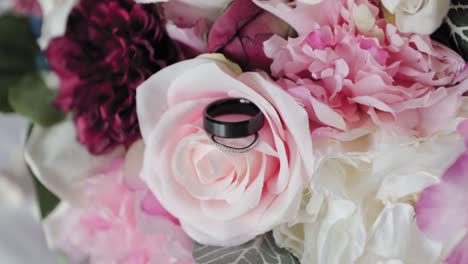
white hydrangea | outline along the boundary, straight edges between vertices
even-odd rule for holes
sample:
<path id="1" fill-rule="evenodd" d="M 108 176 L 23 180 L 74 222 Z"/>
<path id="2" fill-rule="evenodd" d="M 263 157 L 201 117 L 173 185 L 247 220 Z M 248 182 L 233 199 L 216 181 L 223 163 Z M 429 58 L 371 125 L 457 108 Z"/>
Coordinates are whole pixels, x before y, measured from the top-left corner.
<path id="1" fill-rule="evenodd" d="M 455 133 L 437 135 L 427 139 L 395 144 L 376 144 L 378 151 L 370 152 L 349 152 L 344 151 L 339 154 L 317 154 L 318 159 L 310 190 L 304 196 L 302 206 L 296 222 L 278 226 L 274 231 L 275 238 L 279 245 L 289 249 L 304 263 L 325 264 L 351 264 L 358 263 L 367 264 L 384 263 L 388 264 L 435 263 L 441 258 L 443 245 L 429 240 L 419 231 L 414 220 L 414 210 L 413 205 L 418 195 L 424 188 L 437 182 L 445 169 L 450 165 L 463 150 L 463 140 Z"/>

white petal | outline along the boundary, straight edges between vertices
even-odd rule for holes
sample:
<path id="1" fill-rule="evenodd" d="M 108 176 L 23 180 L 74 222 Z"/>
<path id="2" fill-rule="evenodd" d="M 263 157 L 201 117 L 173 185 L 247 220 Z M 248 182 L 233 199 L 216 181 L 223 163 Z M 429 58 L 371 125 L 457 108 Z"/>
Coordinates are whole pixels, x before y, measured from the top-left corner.
<path id="1" fill-rule="evenodd" d="M 36 126 L 32 130 L 30 137 L 27 143 L 25 157 L 28 164 L 38 179 L 50 190 L 60 198 L 73 200 L 75 196 L 80 194 L 80 182 L 85 179 L 96 169 L 102 166 L 117 156 L 121 154 L 122 149 L 119 149 L 108 155 L 92 156 L 85 147 L 81 145 L 77 142 L 74 124 L 71 120 L 68 120 L 46 129 Z"/>
<path id="2" fill-rule="evenodd" d="M 38 0 L 42 10 L 43 16 L 43 23 L 41 36 L 38 41 L 39 45 L 42 49 L 46 49 L 51 39 L 61 36 L 65 33 L 68 17 L 72 9 L 78 1 L 76 0 Z"/>
<path id="3" fill-rule="evenodd" d="M 379 257 L 381 261 L 388 259 L 393 259 L 398 260 L 404 263 L 434 263 L 439 256 L 442 248 L 441 244 L 429 240 L 418 228 L 414 219 L 415 215 L 413 207 L 407 204 L 396 204 L 391 206 L 387 206 L 382 212 L 371 229 L 366 251 L 367 255 L 364 259 L 368 258 L 373 255 Z M 372 263 L 365 261 L 363 263 Z"/>
<path id="4" fill-rule="evenodd" d="M 324 0 L 297 0 L 297 1 L 302 3 L 309 4 L 314 5 L 312 4 L 317 4 L 323 1 Z"/>
<path id="5" fill-rule="evenodd" d="M 365 33 L 370 31 L 374 26 L 376 21 L 374 16 L 371 12 L 368 6 L 364 4 L 359 4 L 353 11 L 353 19 L 357 27 L 361 33 Z"/>
<path id="6" fill-rule="evenodd" d="M 397 11 L 396 18 L 396 23 L 399 30 L 403 32 L 410 33 L 412 32 L 422 34 L 430 34 L 436 30 L 440 25 L 442 21 L 447 14 L 449 9 L 450 4 L 450 0 L 428 0 L 426 5 L 420 10 L 414 14 L 409 14 L 401 11 Z"/>
<path id="7" fill-rule="evenodd" d="M 12 8 L 12 7 L 14 3 L 14 1 L 12 0 L 3 0 L 1 1 L 0 2 L 0 15 L 5 12 Z"/>
<path id="8" fill-rule="evenodd" d="M 407 145 L 384 148 L 374 163 L 374 176 L 382 178 L 382 182 L 377 194 L 377 198 L 383 201 L 394 201 L 409 195 L 418 194 L 426 187 L 437 182 L 442 175 L 445 169 L 451 165 L 464 150 L 463 139 L 459 136 L 455 134 L 450 134 L 446 135 L 439 135 L 425 140 L 421 142 L 414 142 Z"/>
<path id="9" fill-rule="evenodd" d="M 221 10 L 225 8 L 232 0 L 179 0 L 187 4 L 191 4 L 190 5 L 202 8 L 213 9 Z"/>
<path id="10" fill-rule="evenodd" d="M 396 11 L 402 0 L 383 0 L 381 1 L 383 5 L 390 13 L 394 14 Z"/>

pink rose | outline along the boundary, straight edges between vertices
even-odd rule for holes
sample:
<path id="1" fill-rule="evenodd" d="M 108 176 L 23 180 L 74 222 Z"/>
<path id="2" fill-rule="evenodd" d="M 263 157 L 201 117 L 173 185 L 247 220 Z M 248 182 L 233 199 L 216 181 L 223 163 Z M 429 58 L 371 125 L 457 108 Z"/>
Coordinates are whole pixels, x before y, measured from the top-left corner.
<path id="1" fill-rule="evenodd" d="M 205 56 L 177 63 L 154 75 L 140 86 L 137 91 L 137 110 L 143 137 L 146 146 L 141 176 L 166 209 L 181 221 L 182 228 L 194 239 L 202 244 L 223 245 L 231 245 L 243 243 L 294 217 L 299 207 L 303 188 L 311 175 L 314 160 L 306 112 L 284 91 L 277 85 L 259 73 L 246 73 L 238 74 L 232 71 L 236 65 L 223 63 L 220 54 L 216 61 Z M 259 143 L 252 151 L 242 154 L 224 152 L 211 143 L 209 136 L 202 127 L 204 108 L 213 101 L 224 97 L 241 97 L 250 100 L 258 106 L 265 116 L 265 124 L 259 133 L 260 139 Z M 248 144 L 250 138 L 242 141 Z"/>
<path id="2" fill-rule="evenodd" d="M 163 5 L 165 17 L 169 19 L 167 30 L 169 35 L 180 42 L 194 54 L 199 54 L 209 52 L 221 52 L 231 60 L 239 64 L 242 68 L 249 69 L 255 69 L 259 68 L 268 71 L 272 60 L 266 56 L 263 50 L 263 43 L 274 35 L 287 36 L 290 31 L 290 26 L 279 18 L 257 6 L 252 0 L 235 0 L 223 10 L 219 9 L 216 10 L 197 7 L 187 3 L 191 1 L 171 1 Z"/>
<path id="3" fill-rule="evenodd" d="M 143 184 L 134 184 L 138 181 L 134 175 L 129 175 L 127 170 L 128 162 L 123 163 L 123 159 L 117 159 L 107 166 L 101 169 L 99 173 L 91 176 L 81 183 L 81 197 L 72 203 L 64 201 L 58 207 L 44 222 L 46 235 L 50 248 L 58 249 L 67 254 L 73 264 L 85 260 L 89 264 L 106 263 L 133 264 L 146 263 L 162 263 L 189 264 L 194 263 L 191 256 L 192 242 L 179 226 L 178 221 L 165 210 Z"/>

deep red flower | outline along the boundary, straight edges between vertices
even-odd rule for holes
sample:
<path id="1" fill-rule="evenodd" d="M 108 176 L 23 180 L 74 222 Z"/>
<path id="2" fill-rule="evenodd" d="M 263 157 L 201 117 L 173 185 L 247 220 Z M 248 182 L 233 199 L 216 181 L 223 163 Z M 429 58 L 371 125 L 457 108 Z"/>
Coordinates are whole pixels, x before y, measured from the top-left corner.
<path id="1" fill-rule="evenodd" d="M 69 16 L 65 35 L 52 40 L 45 53 L 53 70 L 57 73 L 61 81 L 58 96 L 54 104 L 62 110 L 72 111 L 79 140 L 92 154 L 101 154 L 109 151 L 120 145 L 128 146 L 141 136 L 136 113 L 135 94 L 138 85 L 160 69 L 181 59 L 173 43 L 166 34 L 163 24 L 154 5 L 137 4 L 132 0 L 81 0 Z"/>

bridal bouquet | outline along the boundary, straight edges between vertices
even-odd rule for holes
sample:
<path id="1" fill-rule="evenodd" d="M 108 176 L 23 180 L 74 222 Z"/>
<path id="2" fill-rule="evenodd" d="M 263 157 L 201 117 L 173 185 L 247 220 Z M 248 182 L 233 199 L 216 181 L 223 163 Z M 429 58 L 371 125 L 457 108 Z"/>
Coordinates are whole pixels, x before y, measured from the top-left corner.
<path id="1" fill-rule="evenodd" d="M 0 110 L 22 114 L 31 120 L 23 155 L 35 180 L 48 246 L 63 257 L 64 263 L 187 264 L 257 264 L 268 263 L 341 264 L 354 263 L 385 264 L 468 264 L 468 96 L 468 69 L 464 58 L 468 58 L 468 0 L 359 0 L 37 0 L 3 0 L 0 22 Z"/>

